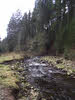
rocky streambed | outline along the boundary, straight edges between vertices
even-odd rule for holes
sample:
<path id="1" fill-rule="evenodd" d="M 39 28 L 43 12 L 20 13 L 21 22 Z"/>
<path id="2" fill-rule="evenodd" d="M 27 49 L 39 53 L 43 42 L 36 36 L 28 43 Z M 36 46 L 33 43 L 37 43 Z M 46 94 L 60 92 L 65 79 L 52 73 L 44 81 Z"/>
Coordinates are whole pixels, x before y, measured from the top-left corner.
<path id="1" fill-rule="evenodd" d="M 23 61 L 22 63 L 21 61 L 19 66 L 17 66 L 18 68 L 18 71 L 17 69 L 19 76 L 20 74 L 20 80 L 21 80 L 19 84 L 20 89 L 19 90 L 19 98 L 21 94 L 23 97 L 23 99 L 17 99 L 20 100 L 75 100 L 75 78 L 71 77 L 73 76 L 68 76 L 66 72 L 58 69 L 53 66 L 55 65 L 51 64 L 49 64 L 46 62 L 38 60 L 41 58 L 39 57 L 34 57 L 36 58 L 31 58 Z"/>

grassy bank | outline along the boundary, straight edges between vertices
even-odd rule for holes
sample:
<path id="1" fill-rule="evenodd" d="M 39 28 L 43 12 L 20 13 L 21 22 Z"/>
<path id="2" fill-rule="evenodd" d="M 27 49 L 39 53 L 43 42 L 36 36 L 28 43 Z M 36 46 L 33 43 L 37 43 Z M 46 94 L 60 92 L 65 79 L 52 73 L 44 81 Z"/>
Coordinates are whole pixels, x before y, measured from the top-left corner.
<path id="1" fill-rule="evenodd" d="M 73 74 L 75 74 L 75 61 L 67 60 L 62 57 L 58 57 L 50 56 L 45 56 L 40 58 L 42 59 L 40 60 L 47 61 L 49 63 L 51 63 L 57 68 L 67 71 L 67 73 L 68 75 Z"/>
<path id="2" fill-rule="evenodd" d="M 30 56 L 29 54 L 25 53 L 16 53 L 18 54 L 14 53 L 8 53 L 6 54 L 2 54 L 0 57 L 0 63 L 5 63 L 3 62 L 8 61 L 10 62 L 12 60 L 14 61 L 14 59 L 19 59 L 19 61 L 13 62 L 12 64 L 10 63 L 8 65 L 2 64 L 0 64 L 0 88 L 1 86 L 0 91 L 6 91 L 3 89 L 7 89 L 8 94 L 9 93 L 8 88 L 11 92 L 12 97 L 14 93 L 14 96 L 14 97 L 18 99 L 16 100 L 26 100 L 30 98 L 32 98 L 29 100 L 34 100 L 32 99 L 37 97 L 35 96 L 39 94 L 35 92 L 34 91 L 31 87 L 33 87 L 27 82 L 25 77 L 26 73 L 24 71 L 23 65 L 24 66 L 22 62 L 20 60 L 21 59 L 24 57 L 26 57 Z M 16 89 L 18 92 L 19 93 L 16 93 Z M 3 96 L 5 98 L 6 98 L 4 94 Z M 9 95 L 8 95 L 9 97 L 11 96 Z M 1 92 L 0 94 L 2 94 Z M 13 100 L 12 98 L 11 100 Z M 14 89 L 14 92 L 13 91 Z"/>
<path id="3" fill-rule="evenodd" d="M 23 53 L 19 53 L 11 52 L 13 53 L 9 53 L 1 54 L 0 57 L 0 63 L 4 63 L 3 62 L 12 60 L 17 59 L 22 59 L 24 55 Z"/>
<path id="4" fill-rule="evenodd" d="M 2 85 L 9 88 L 9 87 L 14 88 L 18 88 L 18 85 L 16 83 L 19 81 L 15 75 L 14 71 L 12 71 L 10 67 L 8 66 L 10 65 L 0 65 L 0 85 Z"/>

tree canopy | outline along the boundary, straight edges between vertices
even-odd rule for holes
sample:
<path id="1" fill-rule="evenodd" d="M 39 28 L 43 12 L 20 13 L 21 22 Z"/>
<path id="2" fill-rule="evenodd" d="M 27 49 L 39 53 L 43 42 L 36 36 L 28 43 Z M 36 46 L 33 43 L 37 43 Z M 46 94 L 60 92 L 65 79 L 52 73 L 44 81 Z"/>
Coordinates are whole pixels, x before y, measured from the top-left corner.
<path id="1" fill-rule="evenodd" d="M 8 25 L 7 32 L 7 38 L 2 41 L 2 45 L 3 43 L 4 45 L 7 43 L 8 52 L 9 51 L 19 50 L 24 51 L 37 51 L 41 53 L 64 53 L 67 48 L 74 48 L 75 46 L 75 1 L 73 0 L 35 0 L 35 6 L 33 12 L 26 13 L 26 11 L 22 17 L 20 10 L 19 12 L 19 10 L 14 14 L 11 17 Z M 7 42 L 4 44 L 4 42 L 5 41 Z"/>

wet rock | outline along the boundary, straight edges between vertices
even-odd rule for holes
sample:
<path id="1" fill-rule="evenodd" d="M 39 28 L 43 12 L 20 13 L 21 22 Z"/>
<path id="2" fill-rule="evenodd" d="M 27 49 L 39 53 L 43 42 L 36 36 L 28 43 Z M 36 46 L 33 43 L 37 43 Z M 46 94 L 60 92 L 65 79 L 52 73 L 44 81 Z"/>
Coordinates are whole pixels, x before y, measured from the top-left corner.
<path id="1" fill-rule="evenodd" d="M 49 65 L 45 63 L 43 63 L 37 60 L 31 59 L 29 60 L 28 61 L 28 65 L 27 63 L 28 67 L 28 70 L 29 74 L 28 72 L 29 80 L 30 84 L 34 85 L 36 87 L 41 91 L 42 95 L 43 96 L 37 96 L 37 99 L 31 99 L 34 100 L 43 100 L 41 99 L 48 100 L 46 99 L 50 100 L 51 97 L 51 99 L 52 100 L 56 100 L 54 99 L 58 100 L 62 100 L 63 97 L 64 99 L 65 100 L 66 100 L 66 97 L 70 95 L 68 95 L 69 92 L 65 89 L 69 89 L 69 91 L 72 91 L 71 88 L 72 90 L 71 85 L 72 87 L 71 78 L 67 78 L 67 76 L 66 72 L 61 71 L 63 70 L 58 70 L 57 67 L 56 69 L 52 63 Z M 55 62 L 58 64 L 59 64 L 63 63 L 63 59 L 60 59 Z M 58 95 L 61 93 L 61 96 Z M 73 82 L 75 83 L 75 79 Z M 75 85 L 72 86 L 75 87 Z M 51 96 L 51 94 L 52 95 L 52 99 Z"/>
<path id="2" fill-rule="evenodd" d="M 11 66 L 11 69 L 14 70 L 15 66 Z"/>
<path id="3" fill-rule="evenodd" d="M 20 78 L 20 82 L 19 84 L 20 90 L 19 95 L 20 99 L 18 100 L 63 100 L 62 98 L 64 98 L 64 100 L 71 100 L 75 100 L 75 96 L 74 97 L 74 99 L 66 99 L 67 96 L 70 96 L 67 94 L 74 95 L 72 94 L 71 93 L 72 91 L 75 94 L 74 90 L 75 91 L 74 87 L 75 89 L 75 79 L 72 80 L 72 78 L 69 78 L 66 76 L 67 75 L 62 73 L 66 73 L 61 71 L 56 68 L 53 67 L 55 66 L 51 63 L 50 65 L 46 62 L 47 63 L 39 61 L 39 59 L 37 56 L 36 58 L 32 59 L 34 58 L 24 61 L 24 65 L 23 62 L 20 66 L 20 64 L 17 64 L 17 68 L 16 68 L 18 71 L 18 75 L 20 76 L 19 80 Z M 64 60 L 60 59 L 55 62 L 58 64 L 60 64 L 64 62 L 62 61 Z M 73 91 L 72 90 L 73 88 Z M 25 98 L 22 98 L 23 97 Z"/>
<path id="4" fill-rule="evenodd" d="M 20 66 L 17 70 L 19 71 L 17 72 L 22 72 L 24 69 L 21 67 Z"/>
<path id="5" fill-rule="evenodd" d="M 63 63 L 62 59 L 58 60 L 57 59 L 56 64 L 58 64 Z"/>

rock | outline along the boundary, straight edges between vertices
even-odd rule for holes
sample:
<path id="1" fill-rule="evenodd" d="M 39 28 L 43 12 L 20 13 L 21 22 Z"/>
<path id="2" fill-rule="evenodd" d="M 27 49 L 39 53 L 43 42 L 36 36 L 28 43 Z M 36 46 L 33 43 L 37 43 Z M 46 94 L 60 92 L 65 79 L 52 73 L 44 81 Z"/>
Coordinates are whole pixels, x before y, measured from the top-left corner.
<path id="1" fill-rule="evenodd" d="M 23 87 L 24 89 L 24 85 L 25 85 L 23 81 L 21 84 L 22 89 Z"/>
<path id="2" fill-rule="evenodd" d="M 37 100 L 37 98 L 39 94 L 38 92 L 35 92 L 32 88 L 31 93 L 31 99 L 33 100 Z"/>
<path id="3" fill-rule="evenodd" d="M 18 70 L 19 72 L 23 72 L 21 71 L 25 70 L 21 67 L 19 67 Z"/>
<path id="4" fill-rule="evenodd" d="M 32 86 L 31 89 L 34 89 Z"/>
<path id="5" fill-rule="evenodd" d="M 11 66 L 11 69 L 14 70 L 14 66 Z"/>
<path id="6" fill-rule="evenodd" d="M 56 64 L 58 64 L 63 63 L 62 59 L 58 60 L 57 59 Z"/>

